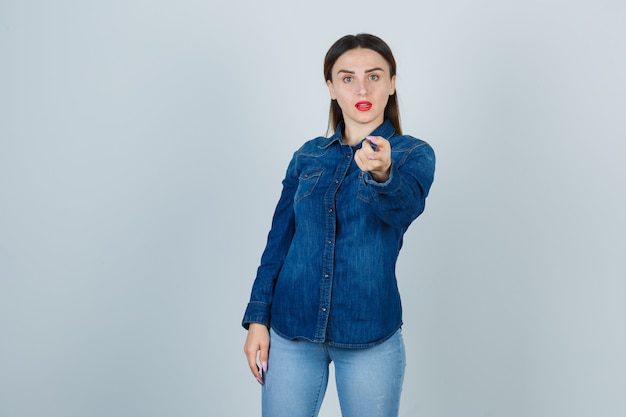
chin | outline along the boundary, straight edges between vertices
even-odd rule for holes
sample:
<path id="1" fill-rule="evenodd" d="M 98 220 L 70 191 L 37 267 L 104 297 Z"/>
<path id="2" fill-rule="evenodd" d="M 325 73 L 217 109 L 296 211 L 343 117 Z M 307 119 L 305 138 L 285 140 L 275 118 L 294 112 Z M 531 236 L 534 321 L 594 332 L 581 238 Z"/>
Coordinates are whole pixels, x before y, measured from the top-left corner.
<path id="1" fill-rule="evenodd" d="M 383 122 L 384 121 L 384 117 L 376 116 L 368 114 L 363 114 L 359 116 L 361 117 L 356 117 L 354 120 L 362 124 L 370 124 L 375 123 L 379 124 Z"/>

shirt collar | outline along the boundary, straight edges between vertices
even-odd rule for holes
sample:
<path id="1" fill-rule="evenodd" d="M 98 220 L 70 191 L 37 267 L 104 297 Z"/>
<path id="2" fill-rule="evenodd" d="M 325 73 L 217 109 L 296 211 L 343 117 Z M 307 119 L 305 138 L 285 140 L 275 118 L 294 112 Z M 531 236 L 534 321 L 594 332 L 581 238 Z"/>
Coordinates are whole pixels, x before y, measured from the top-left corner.
<path id="1" fill-rule="evenodd" d="M 396 132 L 395 129 L 389 119 L 385 119 L 383 123 L 376 128 L 369 136 L 379 136 L 383 137 L 388 140 L 397 133 Z M 321 148 L 326 148 L 336 142 L 341 143 L 343 137 L 342 133 L 343 129 L 343 120 L 337 126 L 334 133 L 329 139 Z"/>

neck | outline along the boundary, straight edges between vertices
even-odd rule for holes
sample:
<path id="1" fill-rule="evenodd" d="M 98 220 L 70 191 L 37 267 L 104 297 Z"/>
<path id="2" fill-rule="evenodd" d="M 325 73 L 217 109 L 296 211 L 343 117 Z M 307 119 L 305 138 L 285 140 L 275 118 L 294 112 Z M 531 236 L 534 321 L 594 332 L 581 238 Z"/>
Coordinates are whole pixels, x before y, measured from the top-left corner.
<path id="1" fill-rule="evenodd" d="M 363 125 L 345 124 L 344 128 L 343 137 L 343 142 L 349 145 L 354 145 L 358 143 L 373 132 L 383 121 Z"/>

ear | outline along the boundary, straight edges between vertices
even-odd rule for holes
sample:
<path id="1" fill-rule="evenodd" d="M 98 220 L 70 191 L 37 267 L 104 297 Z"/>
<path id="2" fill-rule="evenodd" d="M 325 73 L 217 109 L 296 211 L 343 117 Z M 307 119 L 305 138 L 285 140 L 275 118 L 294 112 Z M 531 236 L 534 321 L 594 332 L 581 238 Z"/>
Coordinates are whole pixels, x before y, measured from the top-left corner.
<path id="1" fill-rule="evenodd" d="M 331 80 L 327 80 L 326 83 L 329 90 L 329 93 L 332 100 L 336 100 L 336 94 L 335 94 L 333 85 Z"/>
<path id="2" fill-rule="evenodd" d="M 389 95 L 391 96 L 392 95 L 395 93 L 396 79 L 396 75 L 394 75 L 391 79 Z"/>

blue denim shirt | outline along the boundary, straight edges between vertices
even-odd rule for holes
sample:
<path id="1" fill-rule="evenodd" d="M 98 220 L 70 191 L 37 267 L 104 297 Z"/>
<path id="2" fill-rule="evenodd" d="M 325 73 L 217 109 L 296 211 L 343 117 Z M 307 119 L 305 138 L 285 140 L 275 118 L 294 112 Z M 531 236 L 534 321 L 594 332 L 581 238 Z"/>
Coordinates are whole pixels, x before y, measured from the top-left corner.
<path id="1" fill-rule="evenodd" d="M 246 329 L 250 323 L 259 323 L 273 328 L 275 332 L 289 339 L 305 339 L 315 342 L 326 342 L 335 346 L 357 348 L 371 346 L 385 340 L 402 326 L 402 307 L 395 274 L 395 267 L 405 231 L 424 210 L 425 201 L 434 177 L 435 157 L 433 150 L 426 142 L 409 136 L 398 135 L 390 122 L 385 120 L 371 135 L 385 137 L 391 144 L 392 165 L 389 179 L 383 183 L 376 182 L 369 173 L 361 171 L 354 160 L 354 153 L 361 145 L 352 146 L 342 143 L 341 125 L 331 138 L 320 137 L 306 142 L 293 156 L 283 181 L 283 190 L 276 208 L 268 238 L 242 324 Z"/>

